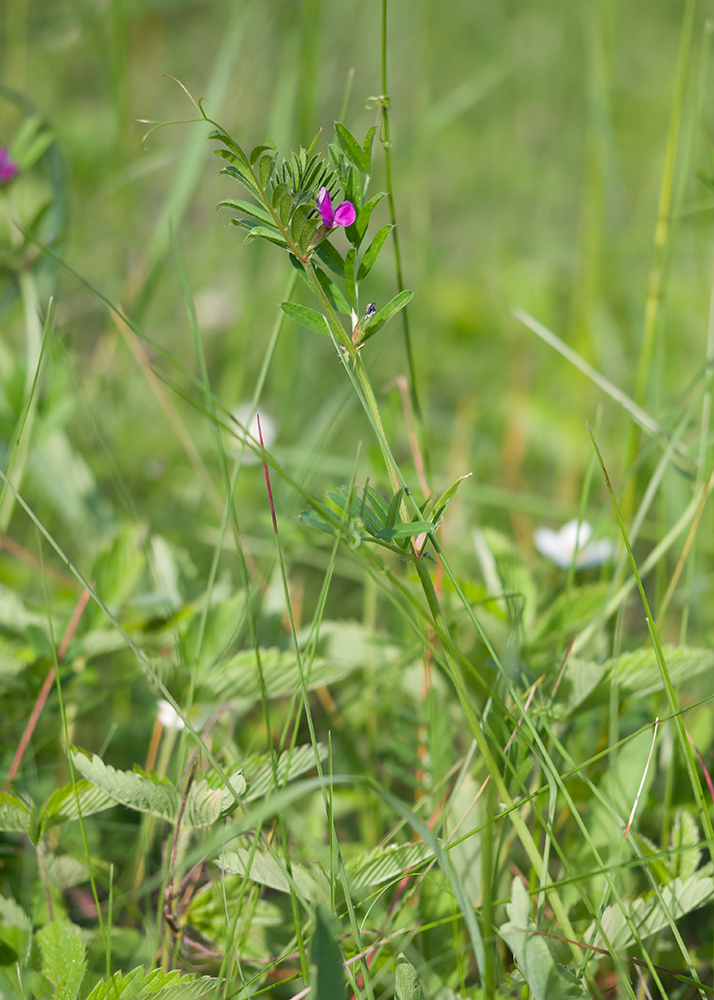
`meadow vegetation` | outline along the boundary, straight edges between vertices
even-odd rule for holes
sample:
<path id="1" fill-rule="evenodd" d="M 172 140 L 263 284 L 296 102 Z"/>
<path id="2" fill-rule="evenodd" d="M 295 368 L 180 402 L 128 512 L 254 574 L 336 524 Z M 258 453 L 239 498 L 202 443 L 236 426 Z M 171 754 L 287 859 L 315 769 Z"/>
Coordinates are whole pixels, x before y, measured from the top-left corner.
<path id="1" fill-rule="evenodd" d="M 195 0 L 5 0 L 0 34 L 0 996 L 66 1000 L 227 998 L 452 1000 L 704 997 L 714 994 L 714 533 L 708 500 L 712 481 L 711 380 L 714 369 L 714 143 L 710 20 L 702 1 L 500 3 L 361 0 Z"/>

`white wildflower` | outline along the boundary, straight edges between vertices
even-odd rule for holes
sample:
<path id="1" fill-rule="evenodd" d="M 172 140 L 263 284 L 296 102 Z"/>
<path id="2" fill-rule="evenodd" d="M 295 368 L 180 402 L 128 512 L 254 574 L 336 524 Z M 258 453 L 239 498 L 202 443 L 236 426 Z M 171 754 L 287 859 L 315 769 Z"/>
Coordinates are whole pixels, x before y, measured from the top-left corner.
<path id="1" fill-rule="evenodd" d="M 615 547 L 610 539 L 591 540 L 593 528 L 588 522 L 574 519 L 565 524 L 559 531 L 544 527 L 538 528 L 534 533 L 534 540 L 537 550 L 561 568 L 569 568 L 577 548 L 577 555 L 575 561 L 576 568 L 580 569 L 599 566 L 611 561 L 614 555 Z"/>
<path id="2" fill-rule="evenodd" d="M 185 725 L 183 721 L 177 713 L 172 705 L 165 699 L 158 699 L 158 720 L 164 728 L 169 729 L 182 730 Z"/>

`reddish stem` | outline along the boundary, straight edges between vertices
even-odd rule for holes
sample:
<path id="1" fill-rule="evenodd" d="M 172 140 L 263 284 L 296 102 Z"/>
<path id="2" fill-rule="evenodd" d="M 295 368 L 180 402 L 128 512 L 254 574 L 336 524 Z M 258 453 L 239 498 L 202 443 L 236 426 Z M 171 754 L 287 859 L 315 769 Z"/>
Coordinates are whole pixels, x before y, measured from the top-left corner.
<path id="1" fill-rule="evenodd" d="M 48 672 L 27 723 L 14 757 L 2 792 L 6 792 L 18 771 L 25 752 L 29 744 L 55 679 L 55 669 L 54 664 Z M 84 590 L 80 596 L 71 618 L 68 624 L 57 652 L 57 664 L 62 661 L 79 622 L 90 595 L 89 590 Z"/>

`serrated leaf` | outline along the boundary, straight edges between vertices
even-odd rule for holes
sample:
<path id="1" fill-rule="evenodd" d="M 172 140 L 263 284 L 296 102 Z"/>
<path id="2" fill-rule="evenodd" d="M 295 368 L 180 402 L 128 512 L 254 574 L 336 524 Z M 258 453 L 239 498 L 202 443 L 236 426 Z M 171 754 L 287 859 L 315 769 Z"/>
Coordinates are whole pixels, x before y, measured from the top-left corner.
<path id="1" fill-rule="evenodd" d="M 381 200 L 386 196 L 385 192 L 379 192 L 361 207 L 353 224 L 346 228 L 346 234 L 349 241 L 357 247 L 359 247 L 367 231 L 372 214 L 374 210 Z"/>
<path id="2" fill-rule="evenodd" d="M 402 875 L 407 871 L 434 857 L 434 851 L 425 843 L 421 842 L 379 849 L 368 853 L 355 863 L 355 870 L 348 875 L 350 887 L 355 892 L 389 881 Z"/>
<path id="3" fill-rule="evenodd" d="M 407 305 L 413 297 L 414 293 L 409 290 L 404 290 L 399 293 L 372 317 L 363 327 L 363 333 L 362 342 L 364 342 L 373 336 L 389 322 L 393 316 Z"/>
<path id="4" fill-rule="evenodd" d="M 590 1000 L 590 995 L 583 982 L 573 981 L 565 976 L 556 965 L 544 938 L 534 933 L 535 926 L 530 919 L 531 901 L 528 892 L 519 878 L 513 878 L 511 900 L 507 907 L 510 919 L 499 928 L 498 933 L 506 942 L 513 954 L 519 970 L 525 979 L 534 1000 Z"/>
<path id="5" fill-rule="evenodd" d="M 96 754 L 91 756 L 79 748 L 71 747 L 69 751 L 74 767 L 86 779 L 107 793 L 118 802 L 132 809 L 157 816 L 170 822 L 175 822 L 180 804 L 180 795 L 178 789 L 166 778 L 160 778 L 127 771 L 118 770 L 104 763 Z"/>
<path id="6" fill-rule="evenodd" d="M 670 867 L 671 875 L 686 879 L 694 875 L 699 865 L 701 854 L 699 850 L 699 829 L 696 821 L 688 810 L 681 808 L 677 810 L 670 838 Z"/>
<path id="7" fill-rule="evenodd" d="M 278 891 L 286 893 L 290 893 L 290 882 L 283 862 L 279 862 L 270 854 L 259 849 L 254 852 L 251 862 L 250 857 L 251 852 L 245 848 L 240 847 L 223 853 L 213 859 L 214 863 L 224 871 L 243 876 L 249 871 L 248 878 L 260 885 L 265 885 Z M 316 892 L 316 884 L 312 876 L 303 867 L 292 861 L 291 866 L 293 883 L 306 899 L 313 899 Z"/>
<path id="8" fill-rule="evenodd" d="M 274 227 L 274 220 L 268 211 L 259 205 L 239 199 L 227 199 L 218 203 L 216 209 L 226 208 L 249 215 L 270 227 Z"/>
<path id="9" fill-rule="evenodd" d="M 368 175 L 370 168 L 370 152 L 362 149 L 353 135 L 341 122 L 335 122 L 335 135 L 341 149 L 350 162 L 356 166 L 363 173 Z"/>
<path id="10" fill-rule="evenodd" d="M 205 703 L 221 702 L 232 698 L 255 699 L 262 697 L 255 651 L 246 650 L 208 670 L 202 671 L 196 689 L 196 700 Z M 280 697 L 292 694 L 300 682 L 300 672 L 293 652 L 274 648 L 260 648 L 262 671 L 269 698 Z M 304 665 L 308 690 L 335 682 L 346 676 L 353 668 L 327 661 L 316 657 L 312 662 Z"/>
<path id="11" fill-rule="evenodd" d="M 685 879 L 677 878 L 661 888 L 662 899 L 672 918 L 676 921 L 714 899 L 714 878 L 695 874 Z M 656 895 L 650 893 L 644 896 L 624 901 L 624 908 L 641 940 L 669 926 L 669 920 L 664 908 Z M 613 949 L 617 951 L 629 947 L 635 939 L 619 906 L 611 905 L 602 913 L 601 926 Z M 603 935 L 599 930 L 594 942 L 595 947 L 606 947 Z M 590 941 L 595 927 L 592 923 L 584 939 Z"/>
<path id="12" fill-rule="evenodd" d="M 114 974 L 109 981 L 109 987 L 103 980 L 99 982 L 88 996 L 87 1000 L 143 1000 L 150 997 L 154 1000 L 205 1000 L 215 994 L 217 980 L 209 977 L 197 977 L 192 973 L 182 975 L 177 969 L 167 972 L 159 968 L 147 973 L 143 968 L 139 967 L 125 975 L 120 971 Z"/>
<path id="13" fill-rule="evenodd" d="M 323 905 L 319 904 L 316 910 L 316 923 L 311 944 L 310 965 L 316 969 L 314 994 L 314 1000 L 341 1000 L 345 995 L 345 981 L 341 953 L 337 940 L 338 933 L 333 917 Z"/>
<path id="14" fill-rule="evenodd" d="M 344 277 L 344 270 L 345 264 L 341 255 L 328 240 L 324 240 L 315 248 L 315 253 L 324 264 L 341 277 Z"/>
<path id="15" fill-rule="evenodd" d="M 346 290 L 353 308 L 356 308 L 357 295 L 357 291 L 355 275 L 355 268 L 356 250 L 353 246 L 348 252 L 344 261 L 344 277 Z"/>
<path id="16" fill-rule="evenodd" d="M 56 919 L 40 929 L 36 935 L 42 957 L 42 973 L 55 987 L 54 1000 L 76 1000 L 86 971 L 85 950 L 78 927 L 66 920 Z"/>
<path id="17" fill-rule="evenodd" d="M 281 307 L 282 311 L 288 316 L 303 326 L 314 331 L 329 337 L 329 330 L 326 322 L 323 316 L 314 310 L 304 306 L 289 302 L 282 302 Z"/>
<path id="18" fill-rule="evenodd" d="M 315 767 L 315 753 L 311 744 L 307 744 L 295 748 L 291 754 L 287 751 L 279 755 L 276 766 L 279 786 L 305 773 Z M 266 756 L 265 760 L 246 776 L 247 786 L 247 791 L 243 798 L 246 803 L 262 797 L 274 788 L 273 764 L 270 758 Z M 325 745 L 317 743 L 319 758 L 324 759 L 328 753 Z"/>
<path id="19" fill-rule="evenodd" d="M 390 223 L 381 228 L 375 235 L 365 253 L 358 270 L 357 279 L 359 283 L 367 276 L 374 265 L 393 227 Z"/>
<path id="20" fill-rule="evenodd" d="M 395 1000 L 424 1000 L 424 992 L 417 971 L 402 952 L 397 959 L 395 974 Z"/>
<path id="21" fill-rule="evenodd" d="M 246 783 L 241 774 L 235 774 L 229 778 L 235 794 L 225 787 L 214 788 L 204 778 L 193 782 L 186 797 L 186 802 L 180 825 L 186 828 L 200 828 L 210 826 L 220 818 L 236 808 L 236 796 L 241 798 L 246 788 Z"/>
<path id="22" fill-rule="evenodd" d="M 79 780 L 75 789 L 71 784 L 57 789 L 51 794 L 41 808 L 38 821 L 39 836 L 42 837 L 51 826 L 60 824 L 66 821 L 77 819 L 79 815 L 77 799 L 82 816 L 87 816 L 113 807 L 117 804 L 115 799 L 102 789 L 86 780 Z"/>
<path id="23" fill-rule="evenodd" d="M 651 648 L 641 648 L 632 652 L 624 653 L 601 664 L 570 658 L 564 674 L 562 683 L 566 685 L 567 707 L 569 712 L 583 711 L 608 701 L 611 682 L 616 678 L 620 699 L 629 696 L 644 697 L 663 690 L 664 683 L 655 651 Z M 663 645 L 662 651 L 673 686 L 714 668 L 714 651 L 680 646 Z M 578 684 L 578 677 L 595 677 L 595 683 L 589 686 Z"/>
<path id="24" fill-rule="evenodd" d="M 21 798 L 9 792 L 0 792 L 0 831 L 29 834 L 32 823 L 32 807 Z"/>

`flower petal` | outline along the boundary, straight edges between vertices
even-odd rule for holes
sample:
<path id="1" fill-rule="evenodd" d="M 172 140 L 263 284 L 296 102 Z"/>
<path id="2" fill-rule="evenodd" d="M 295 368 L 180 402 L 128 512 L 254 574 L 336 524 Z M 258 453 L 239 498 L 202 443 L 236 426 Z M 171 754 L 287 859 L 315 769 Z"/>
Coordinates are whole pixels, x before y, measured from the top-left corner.
<path id="1" fill-rule="evenodd" d="M 327 187 L 321 187 L 316 200 L 317 209 L 320 214 L 323 225 L 329 229 L 333 228 L 334 222 L 334 214 L 331 199 Z"/>
<path id="2" fill-rule="evenodd" d="M 335 212 L 333 226 L 342 226 L 346 227 L 352 225 L 356 218 L 356 211 L 354 205 L 349 201 L 343 201 L 338 207 Z"/>

